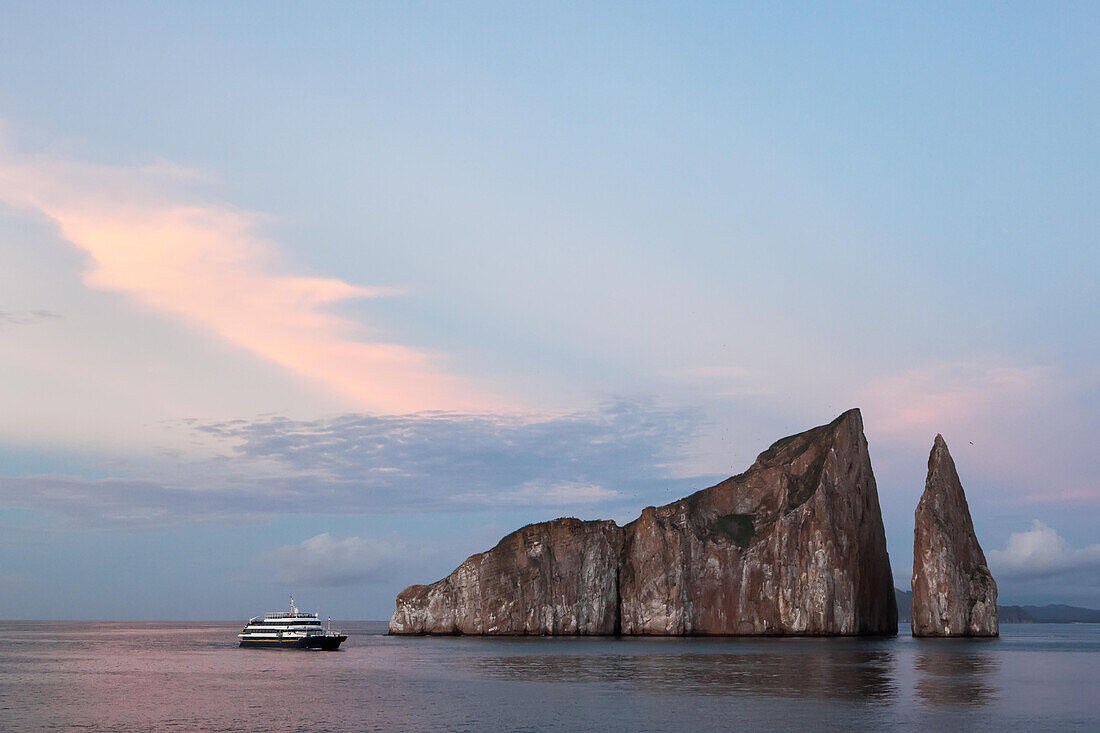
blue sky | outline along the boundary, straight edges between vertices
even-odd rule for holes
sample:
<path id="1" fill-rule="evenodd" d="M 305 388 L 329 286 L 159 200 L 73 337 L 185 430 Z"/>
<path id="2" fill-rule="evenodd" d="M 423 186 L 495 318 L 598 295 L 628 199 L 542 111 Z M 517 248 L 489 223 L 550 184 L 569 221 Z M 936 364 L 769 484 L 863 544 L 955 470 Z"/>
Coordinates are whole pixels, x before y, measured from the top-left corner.
<path id="1" fill-rule="evenodd" d="M 908 585 L 914 515 L 934 434 L 948 438 L 1005 602 L 1063 602 L 1100 607 L 1100 541 L 1091 518 L 1100 507 L 1096 437 L 1100 421 L 1098 131 L 1100 12 L 1091 4 L 846 5 L 570 4 L 99 4 L 7 3 L 0 15 L 0 288 L 0 617 L 239 618 L 282 603 L 288 593 L 334 617 L 385 618 L 403 585 L 436 579 L 519 524 L 564 515 L 621 520 L 743 469 L 775 439 L 862 407 L 898 586 Z"/>

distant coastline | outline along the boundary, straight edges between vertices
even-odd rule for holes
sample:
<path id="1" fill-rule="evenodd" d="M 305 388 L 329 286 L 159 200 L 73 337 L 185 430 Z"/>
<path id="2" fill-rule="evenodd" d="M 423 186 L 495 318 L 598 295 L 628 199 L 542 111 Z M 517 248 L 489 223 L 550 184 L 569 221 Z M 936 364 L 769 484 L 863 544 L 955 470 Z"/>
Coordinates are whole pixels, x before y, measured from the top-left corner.
<path id="1" fill-rule="evenodd" d="M 1000 623 L 1024 624 L 1041 623 L 1069 624 L 1074 623 L 1100 623 L 1100 610 L 1059 604 L 1051 604 L 1043 606 L 1023 605 L 998 605 L 998 612 Z M 899 623 L 907 623 L 911 622 L 912 592 L 895 588 L 898 609 Z"/>

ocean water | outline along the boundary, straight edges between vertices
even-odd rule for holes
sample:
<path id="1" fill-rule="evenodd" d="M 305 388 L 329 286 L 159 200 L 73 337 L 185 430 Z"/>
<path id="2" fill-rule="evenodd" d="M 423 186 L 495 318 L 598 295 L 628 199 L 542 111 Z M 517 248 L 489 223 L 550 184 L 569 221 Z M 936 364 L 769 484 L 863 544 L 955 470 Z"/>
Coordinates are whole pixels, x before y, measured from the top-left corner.
<path id="1" fill-rule="evenodd" d="M 0 730 L 189 731 L 571 731 L 848 730 L 1100 730 L 1100 625 L 1005 625 L 998 641 L 918 641 L 908 637 L 908 626 L 894 639 L 841 639 L 661 638 L 641 639 L 417 637 L 386 637 L 384 624 L 367 622 L 339 624 L 351 636 L 340 652 L 238 649 L 235 636 L 242 624 L 221 622 L 5 622 L 0 655 Z"/>

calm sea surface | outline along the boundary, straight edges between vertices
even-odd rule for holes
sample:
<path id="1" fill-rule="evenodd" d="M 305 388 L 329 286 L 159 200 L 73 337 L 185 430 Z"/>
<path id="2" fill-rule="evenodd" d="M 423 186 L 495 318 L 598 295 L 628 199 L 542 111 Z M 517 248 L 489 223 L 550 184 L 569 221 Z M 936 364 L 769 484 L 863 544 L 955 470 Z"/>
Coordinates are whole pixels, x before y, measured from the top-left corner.
<path id="1" fill-rule="evenodd" d="M 5 622 L 0 655 L 0 730 L 356 731 L 367 730 L 468 731 L 604 731 L 821 729 L 984 730 L 1100 730 L 1100 625 L 1006 625 L 997 641 L 914 641 L 905 626 L 897 639 L 522 639 L 388 637 L 382 623 L 342 623 L 351 637 L 339 653 L 238 649 L 239 622 Z"/>

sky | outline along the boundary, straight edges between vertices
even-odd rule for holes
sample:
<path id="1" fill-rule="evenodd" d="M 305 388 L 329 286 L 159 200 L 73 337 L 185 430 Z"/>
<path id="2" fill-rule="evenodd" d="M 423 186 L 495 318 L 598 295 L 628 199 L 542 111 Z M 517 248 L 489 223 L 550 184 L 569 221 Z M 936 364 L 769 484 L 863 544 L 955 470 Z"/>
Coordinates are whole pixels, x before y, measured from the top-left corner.
<path id="1" fill-rule="evenodd" d="M 1004 603 L 1100 605 L 1100 304 L 1095 285 L 1100 264 L 1100 8 L 1090 3 L 851 4 L 617 3 L 122 3 L 6 2 L 0 14 L 0 286 L 0 618 L 242 619 L 288 602 L 342 619 L 387 619 L 403 586 L 436 580 L 519 525 L 564 515 L 620 521 L 745 469 L 774 439 L 827 422 L 850 407 L 862 408 L 897 587 L 909 587 L 914 519 L 934 435 L 947 438 Z"/>

